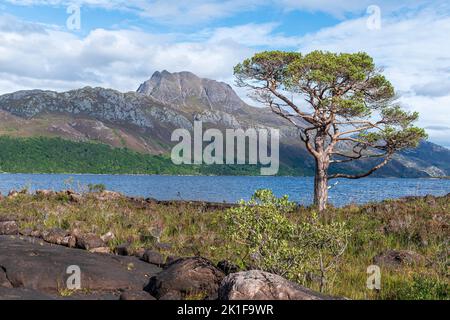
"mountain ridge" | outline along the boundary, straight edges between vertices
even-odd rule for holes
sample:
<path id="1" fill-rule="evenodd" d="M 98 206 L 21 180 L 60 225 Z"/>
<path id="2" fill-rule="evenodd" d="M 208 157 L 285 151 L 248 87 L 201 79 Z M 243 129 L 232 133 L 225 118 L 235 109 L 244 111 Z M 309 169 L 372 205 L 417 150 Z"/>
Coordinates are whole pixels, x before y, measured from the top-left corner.
<path id="1" fill-rule="evenodd" d="M 174 129 L 183 128 L 192 130 L 193 120 L 202 120 L 205 128 L 211 127 L 223 130 L 227 128 L 241 129 L 254 128 L 279 128 L 281 133 L 280 162 L 293 168 L 305 167 L 311 169 L 314 163 L 299 139 L 297 130 L 286 121 L 276 116 L 268 109 L 249 106 L 239 98 L 230 85 L 210 79 L 201 78 L 190 72 L 171 73 L 165 70 L 153 74 L 151 78 L 140 85 L 136 92 L 122 92 L 112 89 L 86 87 L 64 92 L 58 92 L 46 90 L 26 90 L 0 95 L 0 135 L 8 135 L 14 137 L 34 137 L 38 136 L 55 137 L 81 142 L 94 141 L 121 148 L 125 147 L 139 152 L 157 155 L 169 153 L 174 143 L 169 140 Z M 378 176 L 398 176 L 406 173 L 407 177 L 450 176 L 450 150 L 438 146 L 429 142 L 422 142 L 418 149 L 401 152 L 390 165 L 380 170 Z M 343 169 L 349 171 L 360 171 L 365 169 L 369 163 L 350 164 Z"/>
<path id="2" fill-rule="evenodd" d="M 198 98 L 198 102 L 202 103 L 204 108 L 212 110 L 218 109 L 223 111 L 225 109 L 229 111 L 236 111 L 246 105 L 238 96 L 234 91 L 231 86 L 223 82 L 219 82 L 215 80 L 201 78 L 190 72 L 186 71 L 175 73 L 169 73 L 166 69 L 161 72 L 155 72 L 150 79 L 139 86 L 137 92 L 154 98 L 164 103 L 185 106 L 192 106 L 188 98 Z"/>

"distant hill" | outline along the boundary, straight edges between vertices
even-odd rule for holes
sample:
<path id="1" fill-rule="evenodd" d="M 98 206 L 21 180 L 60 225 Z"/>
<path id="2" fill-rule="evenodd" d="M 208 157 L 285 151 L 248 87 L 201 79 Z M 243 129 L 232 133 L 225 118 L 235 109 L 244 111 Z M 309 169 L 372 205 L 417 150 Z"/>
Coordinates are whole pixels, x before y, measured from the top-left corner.
<path id="1" fill-rule="evenodd" d="M 259 167 L 244 165 L 236 165 L 230 166 L 226 165 L 210 166 L 174 165 L 169 157 L 139 153 L 128 149 L 118 148 L 113 148 L 105 144 L 88 142 L 76 142 L 59 138 L 47 138 L 43 137 L 31 138 L 11 138 L 3 135 L 0 139 L 0 172 L 15 173 L 81 173 L 104 174 L 151 174 L 174 175 L 255 175 L 259 174 Z M 288 168 L 283 168 L 280 173 L 293 174 Z"/>
<path id="2" fill-rule="evenodd" d="M 59 138 L 78 143 L 94 142 L 98 145 L 102 144 L 121 149 L 125 148 L 134 151 L 132 157 L 143 155 L 162 155 L 166 162 L 173 144 L 170 140 L 171 133 L 178 128 L 192 129 L 193 120 L 202 120 L 206 128 L 212 127 L 224 130 L 228 128 L 279 128 L 281 133 L 280 160 L 285 174 L 309 175 L 313 173 L 314 162 L 305 149 L 298 136 L 297 130 L 284 120 L 276 116 L 268 109 L 251 107 L 241 100 L 228 84 L 198 77 L 190 72 L 171 73 L 167 71 L 157 72 L 147 81 L 140 85 L 138 91 L 124 93 L 110 89 L 88 87 L 61 93 L 41 90 L 21 91 L 0 96 L 0 136 L 8 136 L 12 138 L 34 138 L 38 137 Z M 422 142 L 418 149 L 402 152 L 387 166 L 375 174 L 378 176 L 429 177 L 450 175 L 450 150 L 438 146 L 428 142 Z M 370 166 L 368 162 L 356 162 L 341 168 L 347 172 L 359 172 Z M 45 146 L 51 150 L 50 142 L 55 143 L 60 140 L 46 140 Z M 84 165 L 80 164 L 77 170 L 82 170 Z M 129 166 L 124 172 L 134 170 Z M 1 152 L 10 152 L 2 148 Z M 27 170 L 33 170 L 32 164 Z"/>

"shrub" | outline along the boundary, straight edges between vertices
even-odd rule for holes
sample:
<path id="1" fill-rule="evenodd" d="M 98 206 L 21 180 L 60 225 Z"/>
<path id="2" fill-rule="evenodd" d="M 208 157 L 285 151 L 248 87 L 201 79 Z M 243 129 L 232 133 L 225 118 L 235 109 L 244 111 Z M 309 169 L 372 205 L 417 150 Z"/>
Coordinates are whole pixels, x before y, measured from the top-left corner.
<path id="1" fill-rule="evenodd" d="M 90 193 L 100 193 L 105 191 L 106 190 L 106 186 L 103 184 L 88 184 L 88 189 Z"/>
<path id="2" fill-rule="evenodd" d="M 241 264 L 248 268 L 255 268 L 280 275 L 303 284 L 309 280 L 316 278 L 320 278 L 320 289 L 323 290 L 328 274 L 334 270 L 346 248 L 349 232 L 344 223 L 335 222 L 327 224 L 321 222 L 318 215 L 314 213 L 309 217 L 297 223 L 292 222 L 288 217 L 297 207 L 295 203 L 289 201 L 287 196 L 276 198 L 270 190 L 258 190 L 252 197 L 249 202 L 241 201 L 239 206 L 228 210 L 225 215 L 227 225 L 226 234 L 230 239 L 240 245 L 243 249 L 239 256 Z"/>
<path id="3" fill-rule="evenodd" d="M 436 278 L 429 277 L 422 275 L 415 275 L 412 282 L 405 286 L 400 286 L 398 290 L 398 294 L 397 299 L 406 300 L 449 300 L 449 289 L 450 291 L 449 284 Z"/>

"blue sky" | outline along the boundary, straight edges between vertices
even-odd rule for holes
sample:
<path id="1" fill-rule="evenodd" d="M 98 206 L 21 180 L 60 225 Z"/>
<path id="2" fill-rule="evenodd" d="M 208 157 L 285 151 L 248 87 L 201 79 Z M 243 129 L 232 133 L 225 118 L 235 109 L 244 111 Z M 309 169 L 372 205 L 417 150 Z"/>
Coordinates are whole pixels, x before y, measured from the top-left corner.
<path id="1" fill-rule="evenodd" d="M 214 28 L 252 23 L 256 24 L 281 22 L 277 31 L 289 35 L 297 36 L 312 32 L 324 27 L 333 26 L 341 20 L 337 17 L 320 11 L 304 11 L 294 10 L 286 11 L 275 6 L 263 5 L 252 10 L 245 10 L 232 15 L 225 15 L 214 20 L 203 19 L 198 21 L 186 23 L 181 19 L 177 21 L 170 19 L 150 18 L 140 15 L 138 11 L 118 10 L 106 9 L 100 6 L 88 6 L 81 3 L 80 7 L 82 15 L 81 29 L 77 34 L 84 35 L 97 28 L 115 29 L 120 28 L 138 28 L 147 32 L 178 32 L 183 33 L 196 32 L 204 28 Z M 46 5 L 38 2 L 34 5 L 16 4 L 6 1 L 3 7 L 3 11 L 25 20 L 48 24 L 64 26 L 68 17 L 64 5 Z"/>
<path id="2" fill-rule="evenodd" d="M 371 55 L 396 87 L 400 101 L 407 109 L 419 111 L 421 115 L 420 125 L 426 127 L 432 141 L 450 147 L 450 141 L 450 5 L 444 0 L 250 0 L 199 0 L 183 1 L 161 0 L 1 0 L 0 5 L 0 93 L 36 88 L 63 91 L 88 85 L 114 88 L 123 91 L 134 90 L 155 71 L 165 69 L 173 72 L 185 70 L 207 77 L 233 84 L 232 66 L 258 51 L 274 49 L 308 52 L 317 49 L 344 52 L 366 51 Z M 80 30 L 69 30 L 66 23 L 70 16 L 66 8 L 74 4 L 80 8 Z M 242 97 L 250 102 L 242 90 L 237 90 Z"/>

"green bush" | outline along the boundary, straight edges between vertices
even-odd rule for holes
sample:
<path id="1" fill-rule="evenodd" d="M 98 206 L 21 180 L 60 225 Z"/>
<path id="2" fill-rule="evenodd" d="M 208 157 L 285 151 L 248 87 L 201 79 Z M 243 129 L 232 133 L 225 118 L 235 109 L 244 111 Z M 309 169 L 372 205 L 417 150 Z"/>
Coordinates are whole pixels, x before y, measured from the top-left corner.
<path id="1" fill-rule="evenodd" d="M 94 193 L 100 193 L 105 191 L 106 190 L 106 186 L 103 184 L 88 184 L 88 188 L 89 192 Z"/>
<path id="2" fill-rule="evenodd" d="M 412 282 L 407 285 L 399 287 L 397 299 L 406 300 L 449 300 L 449 292 L 450 288 L 447 282 L 442 281 L 436 278 L 433 278 L 421 275 L 415 275 Z"/>
<path id="3" fill-rule="evenodd" d="M 327 224 L 321 222 L 318 215 L 314 213 L 309 217 L 297 223 L 292 222 L 288 217 L 297 207 L 295 203 L 289 201 L 287 196 L 276 198 L 270 190 L 258 190 L 253 196 L 249 202 L 241 201 L 239 206 L 228 210 L 225 215 L 227 225 L 226 234 L 231 240 L 239 245 L 243 249 L 239 253 L 240 264 L 247 268 L 262 270 L 280 275 L 303 284 L 313 279 L 320 279 L 320 289 L 323 290 L 327 279 L 327 275 L 335 269 L 347 245 L 347 240 L 349 233 L 344 223 L 335 222 Z"/>

